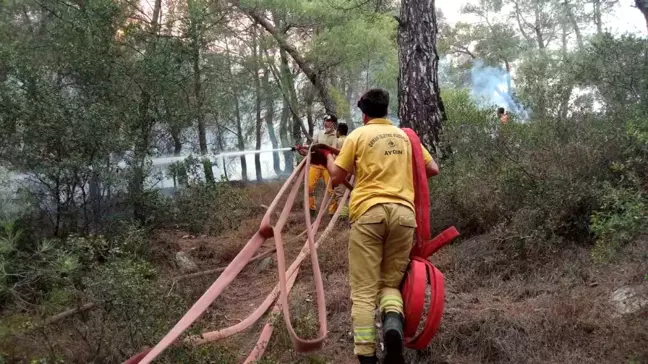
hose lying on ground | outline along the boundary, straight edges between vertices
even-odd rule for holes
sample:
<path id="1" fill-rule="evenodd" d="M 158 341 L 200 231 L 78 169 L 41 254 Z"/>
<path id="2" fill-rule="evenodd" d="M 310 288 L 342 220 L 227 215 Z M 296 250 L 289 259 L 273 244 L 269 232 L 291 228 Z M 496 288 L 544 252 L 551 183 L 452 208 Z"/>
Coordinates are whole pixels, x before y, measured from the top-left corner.
<path id="1" fill-rule="evenodd" d="M 327 333 L 326 311 L 323 282 L 316 251 L 317 246 L 325 239 L 332 229 L 349 195 L 349 190 L 346 191 L 327 227 L 316 243 L 314 238 L 331 196 L 329 196 L 330 179 L 316 220 L 312 224 L 308 203 L 308 185 L 307 172 L 310 166 L 311 153 L 307 153 L 306 157 L 297 167 L 284 184 L 263 217 L 259 229 L 217 279 L 170 331 L 162 339 L 155 347 L 145 349 L 122 364 L 150 363 L 167 348 L 175 343 L 178 337 L 196 320 L 200 317 L 211 304 L 236 277 L 252 258 L 254 254 L 267 239 L 274 238 L 276 247 L 279 276 L 279 283 L 257 310 L 237 325 L 214 332 L 206 333 L 197 338 L 193 337 L 185 339 L 184 343 L 200 344 L 228 337 L 249 327 L 263 315 L 275 299 L 279 297 L 273 309 L 273 313 L 278 313 L 281 309 L 292 342 L 297 350 L 302 352 L 316 350 L 322 347 Z M 310 254 L 317 296 L 320 329 L 318 338 L 311 340 L 305 340 L 298 337 L 293 328 L 289 317 L 288 294 L 296 278 L 300 263 Z M 306 231 L 307 241 L 302 251 L 289 269 L 285 271 L 285 259 L 281 232 L 287 220 L 297 195 L 300 180 L 303 180 L 304 194 L 304 214 L 307 227 Z M 248 360 L 257 360 L 263 353 L 272 333 L 272 327 L 267 324 Z M 277 206 L 292 183 L 292 188 L 286 199 L 285 205 L 274 227 L 269 223 Z"/>

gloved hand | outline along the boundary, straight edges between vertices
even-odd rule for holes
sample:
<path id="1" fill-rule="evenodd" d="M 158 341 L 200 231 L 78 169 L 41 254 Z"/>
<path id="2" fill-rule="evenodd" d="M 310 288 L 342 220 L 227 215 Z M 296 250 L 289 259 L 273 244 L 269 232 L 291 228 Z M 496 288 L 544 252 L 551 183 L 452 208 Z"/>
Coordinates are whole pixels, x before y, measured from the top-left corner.
<path id="1" fill-rule="evenodd" d="M 321 165 L 326 167 L 327 163 L 327 156 L 332 153 L 338 151 L 324 144 L 316 144 L 311 147 L 311 163 L 317 165 Z"/>
<path id="2" fill-rule="evenodd" d="M 295 145 L 297 146 L 293 147 L 293 150 L 298 151 L 296 152 L 303 156 L 307 156 L 306 155 L 308 148 L 307 146 L 303 145 Z"/>

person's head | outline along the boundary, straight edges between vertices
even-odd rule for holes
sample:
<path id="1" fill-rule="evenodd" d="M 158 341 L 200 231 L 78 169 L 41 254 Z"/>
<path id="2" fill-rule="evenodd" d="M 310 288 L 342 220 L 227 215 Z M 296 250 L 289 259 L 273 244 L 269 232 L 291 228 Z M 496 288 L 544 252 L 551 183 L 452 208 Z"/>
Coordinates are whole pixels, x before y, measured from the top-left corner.
<path id="1" fill-rule="evenodd" d="M 337 131 L 338 137 L 341 136 L 346 136 L 348 133 L 348 125 L 345 123 L 339 123 L 337 127 Z"/>
<path id="2" fill-rule="evenodd" d="M 389 99 L 389 94 L 386 90 L 380 89 L 371 89 L 364 94 L 359 100 L 357 105 L 363 113 L 363 123 L 367 123 L 369 120 L 386 117 L 388 113 Z"/>
<path id="3" fill-rule="evenodd" d="M 324 127 L 326 131 L 332 131 L 336 130 L 337 125 L 338 121 L 336 116 L 331 114 L 327 114 L 323 116 L 324 123 Z"/>
<path id="4" fill-rule="evenodd" d="M 503 107 L 499 107 L 501 108 L 498 108 L 497 114 L 501 122 L 501 123 L 505 124 L 508 123 L 509 116 L 508 111 L 506 111 Z"/>

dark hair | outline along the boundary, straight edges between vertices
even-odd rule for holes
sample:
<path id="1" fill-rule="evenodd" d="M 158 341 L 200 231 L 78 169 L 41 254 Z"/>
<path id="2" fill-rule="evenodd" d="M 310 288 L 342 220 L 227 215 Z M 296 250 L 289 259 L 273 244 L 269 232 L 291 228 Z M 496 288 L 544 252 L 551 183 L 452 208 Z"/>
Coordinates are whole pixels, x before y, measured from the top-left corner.
<path id="1" fill-rule="evenodd" d="M 325 114 L 323 118 L 325 122 L 326 121 L 331 121 L 335 124 L 339 123 L 338 122 L 338 120 L 336 116 L 332 114 Z"/>
<path id="2" fill-rule="evenodd" d="M 498 116 L 499 115 L 503 115 L 505 112 L 505 108 L 501 107 L 499 107 L 497 111 Z"/>
<path id="3" fill-rule="evenodd" d="M 340 135 L 342 135 L 346 136 L 348 132 L 348 125 L 345 123 L 339 123 L 337 127 L 337 131 L 338 131 Z"/>
<path id="4" fill-rule="evenodd" d="M 386 90 L 380 89 L 371 89 L 364 94 L 359 100 L 357 105 L 364 114 L 372 118 L 379 118 L 384 117 L 388 114 L 389 98 L 389 94 Z"/>

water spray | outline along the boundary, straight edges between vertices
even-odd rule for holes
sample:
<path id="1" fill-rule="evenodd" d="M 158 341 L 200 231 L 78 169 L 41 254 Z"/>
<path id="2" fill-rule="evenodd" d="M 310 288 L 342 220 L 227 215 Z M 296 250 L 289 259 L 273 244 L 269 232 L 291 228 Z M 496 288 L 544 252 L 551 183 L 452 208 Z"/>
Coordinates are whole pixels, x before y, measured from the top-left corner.
<path id="1" fill-rule="evenodd" d="M 246 155 L 251 154 L 256 154 L 274 152 L 279 152 L 296 151 L 296 147 L 288 147 L 284 148 L 280 148 L 257 150 L 249 150 L 239 151 L 225 152 L 218 154 L 197 155 L 196 157 L 202 159 L 206 158 L 213 162 L 219 159 L 230 157 L 234 157 Z M 184 156 L 154 157 L 152 159 L 152 165 L 155 166 L 164 165 L 168 165 L 177 162 L 182 162 L 190 156 L 186 155 Z M 123 168 L 127 166 L 125 161 L 118 162 L 118 166 Z"/>

